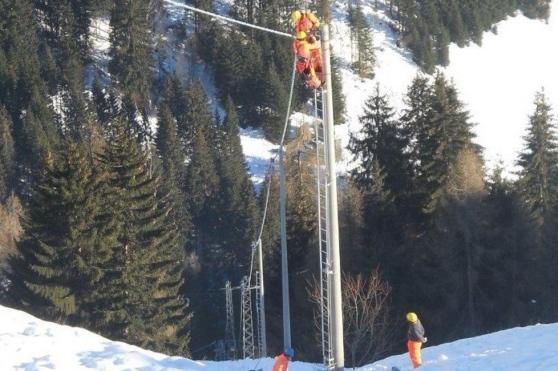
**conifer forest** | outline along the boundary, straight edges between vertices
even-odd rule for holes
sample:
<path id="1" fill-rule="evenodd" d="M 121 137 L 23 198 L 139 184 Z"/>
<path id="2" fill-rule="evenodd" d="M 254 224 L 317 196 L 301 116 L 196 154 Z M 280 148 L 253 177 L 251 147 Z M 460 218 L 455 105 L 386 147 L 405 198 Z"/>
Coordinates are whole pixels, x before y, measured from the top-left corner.
<path id="1" fill-rule="evenodd" d="M 244 27 L 232 26 L 186 10 L 173 25 L 174 45 L 162 36 L 167 0 L 0 0 L 0 303 L 58 323 L 82 327 L 101 335 L 159 352 L 198 359 L 214 357 L 212 345 L 225 337 L 225 282 L 237 285 L 249 271 L 252 247 L 260 231 L 268 184 L 270 189 L 268 212 L 261 236 L 264 252 L 268 354 L 282 351 L 281 262 L 279 224 L 279 174 L 272 165 L 262 185 L 253 183 L 238 133 L 244 128 L 259 130 L 272 144 L 281 141 L 294 57 L 289 41 Z M 526 120 L 527 133 L 512 176 L 501 167 L 487 168 L 472 129 L 474 125 L 454 83 L 437 68 L 450 64 L 448 44 L 482 43 L 482 33 L 516 11 L 543 20 L 549 17 L 549 0 L 379 0 L 375 5 L 386 7 L 400 47 L 407 49 L 422 70 L 408 87 L 403 109 L 396 109 L 381 86 L 367 99 L 360 135 L 351 135 L 348 148 L 357 166 L 338 178 L 340 243 L 346 313 L 350 313 L 354 290 L 371 290 L 372 322 L 363 330 L 346 315 L 345 340 L 348 365 L 357 366 L 404 350 L 406 311 L 420 312 L 433 344 L 522 325 L 558 321 L 558 164 L 557 103 L 548 100 L 543 88 L 531 100 L 532 113 Z M 316 324 L 316 280 L 319 276 L 315 157 L 305 155 L 306 135 L 302 127 L 288 141 L 286 157 L 287 235 L 293 347 L 299 360 L 320 360 L 319 328 Z M 301 5 L 295 0 L 186 0 L 186 4 L 291 34 L 290 13 Z M 374 40 L 359 0 L 354 0 L 347 20 L 358 52 L 349 68 L 363 78 L 373 78 L 376 65 Z M 342 122 L 346 111 L 338 60 L 332 60 L 335 122 Z M 92 39 L 99 19 L 110 24 L 106 64 L 95 55 Z M 297 78 L 294 89 L 293 110 L 302 111 L 314 94 Z M 307 3 L 325 23 L 338 1 L 316 0 Z M 162 63 L 174 49 L 189 57 L 182 65 Z M 209 92 L 194 65 L 202 65 L 217 89 Z"/>

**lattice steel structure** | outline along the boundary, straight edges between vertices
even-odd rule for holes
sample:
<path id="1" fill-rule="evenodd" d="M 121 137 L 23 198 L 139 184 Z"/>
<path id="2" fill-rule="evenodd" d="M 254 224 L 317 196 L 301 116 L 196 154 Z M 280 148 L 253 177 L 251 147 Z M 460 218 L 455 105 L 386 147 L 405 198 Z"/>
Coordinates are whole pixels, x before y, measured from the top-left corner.
<path id="1" fill-rule="evenodd" d="M 240 287 L 241 291 L 242 320 L 243 355 L 243 358 L 256 358 L 256 349 L 254 341 L 254 337 L 253 320 L 252 311 L 251 288 L 249 285 L 249 280 L 248 275 L 242 278 Z"/>
<path id="2" fill-rule="evenodd" d="M 225 337 L 224 341 L 225 355 L 226 359 L 237 359 L 237 346 L 235 332 L 234 310 L 233 308 L 234 306 L 232 294 L 232 289 L 230 281 L 227 281 L 225 286 L 226 306 L 226 314 Z"/>

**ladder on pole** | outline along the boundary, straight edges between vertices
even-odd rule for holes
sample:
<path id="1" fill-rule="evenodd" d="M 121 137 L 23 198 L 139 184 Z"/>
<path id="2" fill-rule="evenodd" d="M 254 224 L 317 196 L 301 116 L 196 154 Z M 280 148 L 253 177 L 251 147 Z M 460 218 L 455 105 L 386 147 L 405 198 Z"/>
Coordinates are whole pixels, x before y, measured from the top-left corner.
<path id="1" fill-rule="evenodd" d="M 318 233 L 320 264 L 320 307 L 323 363 L 327 370 L 332 369 L 335 365 L 335 363 L 332 346 L 332 337 L 330 317 L 331 305 L 330 301 L 331 295 L 331 273 L 332 273 L 329 237 L 328 198 L 328 188 L 330 177 L 328 173 L 326 137 L 326 130 L 323 119 L 323 114 L 324 108 L 322 98 L 322 91 L 314 90 L 314 116 L 316 151 L 316 167 L 317 189 L 318 213 Z"/>

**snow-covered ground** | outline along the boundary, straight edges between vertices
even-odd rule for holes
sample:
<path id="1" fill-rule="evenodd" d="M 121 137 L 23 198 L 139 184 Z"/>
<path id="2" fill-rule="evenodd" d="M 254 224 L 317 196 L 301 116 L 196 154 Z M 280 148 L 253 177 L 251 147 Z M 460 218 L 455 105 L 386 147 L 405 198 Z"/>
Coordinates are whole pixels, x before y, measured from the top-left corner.
<path id="1" fill-rule="evenodd" d="M 270 370 L 274 361 L 270 358 L 262 359 L 218 362 L 206 361 L 194 361 L 179 357 L 171 357 L 146 350 L 120 342 L 114 342 L 83 329 L 64 326 L 43 321 L 23 312 L 0 306 L 0 371 L 38 371 L 42 370 L 75 371 L 93 370 L 120 371 L 140 370 L 145 371 L 179 370 L 184 371 L 246 371 L 255 369 Z M 511 329 L 479 337 L 462 340 L 434 347 L 426 347 L 423 352 L 424 364 L 421 370 L 450 371 L 480 370 L 485 371 L 521 371 L 558 370 L 558 354 L 554 346 L 558 341 L 558 324 L 551 324 Z M 401 354 L 358 369 L 360 371 L 376 371 L 391 370 L 392 365 L 406 371 L 412 369 L 406 354 Z M 320 369 L 319 365 L 301 362 L 292 362 L 289 369 L 293 371 L 315 371 Z"/>

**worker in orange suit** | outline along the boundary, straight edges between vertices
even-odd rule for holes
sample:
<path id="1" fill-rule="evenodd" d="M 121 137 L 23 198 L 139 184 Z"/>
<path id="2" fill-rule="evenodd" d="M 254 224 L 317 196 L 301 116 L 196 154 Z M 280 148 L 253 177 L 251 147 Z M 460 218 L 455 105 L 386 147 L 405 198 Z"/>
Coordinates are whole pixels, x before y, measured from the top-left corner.
<path id="1" fill-rule="evenodd" d="M 408 336 L 407 346 L 409 353 L 410 358 L 414 368 L 419 368 L 422 364 L 421 350 L 422 344 L 427 342 L 427 337 L 424 336 L 425 332 L 423 327 L 415 312 L 409 312 L 406 316 L 409 325 L 408 329 L 407 338 Z"/>
<path id="2" fill-rule="evenodd" d="M 309 36 L 310 54 L 310 68 L 320 81 L 320 87 L 324 80 L 323 75 L 323 70 L 322 55 L 321 51 L 320 44 L 313 36 Z"/>
<path id="3" fill-rule="evenodd" d="M 297 57 L 296 67 L 296 71 L 301 74 L 305 73 L 304 72 L 309 66 L 311 55 L 311 51 L 310 46 L 307 40 L 307 35 L 305 32 L 301 31 L 296 33 L 296 37 L 293 43 L 293 49 Z"/>
<path id="4" fill-rule="evenodd" d="M 273 366 L 272 371 L 288 371 L 288 363 L 294 356 L 294 349 L 287 347 L 284 352 L 279 355 L 275 358 L 275 362 Z"/>
<path id="5" fill-rule="evenodd" d="M 295 31 L 295 32 L 299 32 L 314 33 L 318 31 L 320 26 L 320 23 L 317 17 L 311 12 L 307 10 L 296 10 L 291 14 L 291 18 Z"/>
<path id="6" fill-rule="evenodd" d="M 313 89 L 319 88 L 322 84 L 323 79 L 322 76 L 322 63 L 321 52 L 319 46 L 319 44 L 313 36 L 309 36 L 303 31 L 298 31 L 295 40 L 293 43 L 293 48 L 297 57 L 296 68 L 297 72 L 302 75 L 307 86 Z"/>

